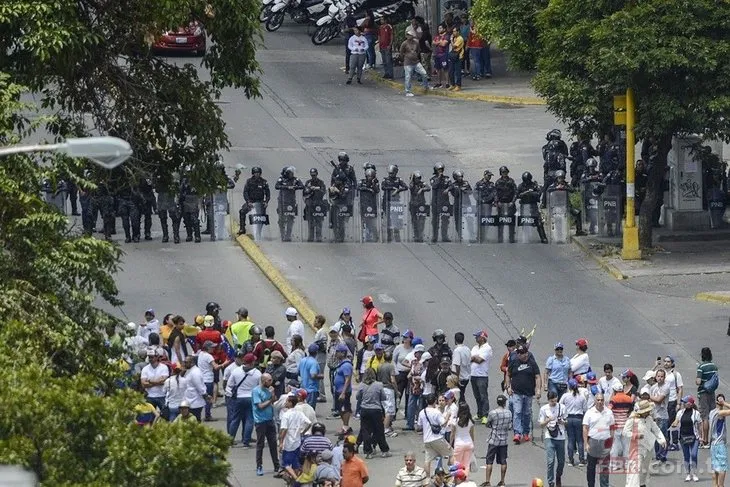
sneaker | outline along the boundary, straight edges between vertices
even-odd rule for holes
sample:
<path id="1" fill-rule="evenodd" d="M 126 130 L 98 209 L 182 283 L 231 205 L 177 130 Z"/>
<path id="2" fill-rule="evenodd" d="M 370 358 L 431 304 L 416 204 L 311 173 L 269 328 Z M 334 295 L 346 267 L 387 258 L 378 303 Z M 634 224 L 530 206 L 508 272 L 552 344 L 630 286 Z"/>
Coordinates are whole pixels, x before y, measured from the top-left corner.
<path id="1" fill-rule="evenodd" d="M 407 97 L 412 97 L 415 95 L 411 92 L 406 92 L 405 95 Z"/>
<path id="2" fill-rule="evenodd" d="M 526 434 L 522 436 L 522 442 L 530 442 L 531 440 L 531 438 L 529 434 Z"/>
<path id="3" fill-rule="evenodd" d="M 448 86 L 447 84 L 447 90 L 452 91 L 457 87 L 455 86 Z"/>
<path id="4" fill-rule="evenodd" d="M 348 79 L 346 82 L 347 85 L 350 85 L 352 83 L 352 79 Z"/>
<path id="5" fill-rule="evenodd" d="M 327 401 L 326 397 L 318 397 L 317 402 L 320 403 L 326 403 Z"/>
<path id="6" fill-rule="evenodd" d="M 481 419 L 481 423 L 482 425 L 486 425 L 487 423 L 487 417 L 482 417 Z"/>
<path id="7" fill-rule="evenodd" d="M 433 88 L 436 89 L 441 88 L 443 85 L 439 83 L 439 84 L 434 85 Z"/>
<path id="8" fill-rule="evenodd" d="M 521 440 L 521 436 L 519 434 L 515 434 L 513 438 L 513 442 L 516 444 L 519 444 Z"/>
<path id="9" fill-rule="evenodd" d="M 695 482 L 699 482 L 699 479 L 697 475 L 693 473 L 692 476 L 692 481 Z"/>
<path id="10" fill-rule="evenodd" d="M 372 453 L 368 453 L 365 458 L 368 459 L 372 459 L 374 456 L 374 454 Z"/>
<path id="11" fill-rule="evenodd" d="M 679 451 L 679 445 L 677 444 L 672 443 L 669 447 L 669 450 L 672 451 Z"/>
<path id="12" fill-rule="evenodd" d="M 415 431 L 415 429 L 416 428 L 407 426 L 400 429 L 403 431 Z"/>
<path id="13" fill-rule="evenodd" d="M 355 418 L 358 419 L 360 419 L 361 415 L 360 417 L 360 413 L 356 413 L 358 414 L 355 414 Z"/>
<path id="14" fill-rule="evenodd" d="M 473 422 L 477 423 L 481 421 L 482 418 L 478 415 L 474 415 L 472 419 L 473 421 Z"/>
<path id="15" fill-rule="evenodd" d="M 263 476 L 264 474 L 263 468 L 262 466 L 258 466 L 256 470 L 256 475 L 259 476 Z"/>
<path id="16" fill-rule="evenodd" d="M 381 454 L 381 458 L 388 458 L 392 456 L 393 455 L 389 452 L 384 452 L 382 453 Z"/>
<path id="17" fill-rule="evenodd" d="M 578 464 L 578 467 L 585 467 L 586 465 L 586 464 L 584 460 L 580 460 Z"/>
<path id="18" fill-rule="evenodd" d="M 456 91 L 461 91 L 461 87 L 459 86 L 455 86 L 457 87 L 454 87 L 453 91 L 458 92 Z"/>
<path id="19" fill-rule="evenodd" d="M 687 474 L 687 475 L 684 480 L 686 482 L 690 482 L 692 478 L 691 475 L 692 474 Z"/>

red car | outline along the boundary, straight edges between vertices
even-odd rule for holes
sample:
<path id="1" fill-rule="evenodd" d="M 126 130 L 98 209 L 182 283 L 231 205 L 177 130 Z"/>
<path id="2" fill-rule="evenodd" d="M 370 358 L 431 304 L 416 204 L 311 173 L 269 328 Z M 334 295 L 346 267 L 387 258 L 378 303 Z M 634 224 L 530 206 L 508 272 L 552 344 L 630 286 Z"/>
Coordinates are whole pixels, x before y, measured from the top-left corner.
<path id="1" fill-rule="evenodd" d="M 155 52 L 172 53 L 189 53 L 197 55 L 204 55 L 206 51 L 206 34 L 202 22 L 194 21 L 186 26 L 182 26 L 175 30 L 164 33 L 160 37 L 154 44 L 152 48 Z"/>

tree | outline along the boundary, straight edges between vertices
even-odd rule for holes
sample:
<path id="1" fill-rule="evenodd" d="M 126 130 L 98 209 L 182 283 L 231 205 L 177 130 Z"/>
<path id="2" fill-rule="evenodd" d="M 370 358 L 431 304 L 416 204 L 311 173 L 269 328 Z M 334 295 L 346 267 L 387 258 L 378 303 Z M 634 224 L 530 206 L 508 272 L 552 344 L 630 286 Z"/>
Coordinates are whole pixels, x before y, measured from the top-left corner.
<path id="1" fill-rule="evenodd" d="M 707 0 L 670 0 L 573 2 L 568 0 L 554 0 L 544 7 L 536 5 L 535 24 L 538 43 L 533 43 L 537 72 L 534 83 L 537 92 L 546 99 L 549 110 L 570 127 L 573 132 L 606 133 L 612 120 L 612 97 L 632 87 L 636 100 L 636 139 L 655 140 L 656 154 L 640 216 L 640 243 L 643 248 L 652 246 L 651 213 L 659 195 L 673 136 L 698 134 L 707 139 L 719 138 L 727 141 L 730 137 L 730 66 L 727 61 L 730 45 L 730 3 Z M 524 30 L 516 30 L 512 42 L 529 44 L 535 37 L 525 38 Z M 503 0 L 478 0 L 492 5 Z"/>

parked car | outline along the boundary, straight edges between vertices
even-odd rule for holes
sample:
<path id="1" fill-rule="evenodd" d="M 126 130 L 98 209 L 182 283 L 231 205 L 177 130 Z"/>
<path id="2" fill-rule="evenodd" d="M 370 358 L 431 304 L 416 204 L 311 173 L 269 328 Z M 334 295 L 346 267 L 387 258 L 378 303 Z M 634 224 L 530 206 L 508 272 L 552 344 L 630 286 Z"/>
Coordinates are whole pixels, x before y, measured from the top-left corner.
<path id="1" fill-rule="evenodd" d="M 186 26 L 181 26 L 174 30 L 168 31 L 161 35 L 152 46 L 153 52 L 164 53 L 188 53 L 201 56 L 205 54 L 207 46 L 206 33 L 202 23 L 198 21 L 192 21 Z"/>

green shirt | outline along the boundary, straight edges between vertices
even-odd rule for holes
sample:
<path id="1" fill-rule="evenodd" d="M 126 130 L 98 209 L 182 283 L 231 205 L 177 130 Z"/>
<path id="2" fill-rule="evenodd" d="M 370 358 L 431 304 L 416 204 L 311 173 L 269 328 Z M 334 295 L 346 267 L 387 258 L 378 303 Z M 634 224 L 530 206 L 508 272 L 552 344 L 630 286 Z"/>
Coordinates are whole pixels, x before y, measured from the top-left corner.
<path id="1" fill-rule="evenodd" d="M 698 387 L 698 394 L 709 393 L 709 392 L 704 390 L 704 386 L 705 382 L 711 378 L 718 370 L 717 366 L 712 362 L 704 362 L 698 365 L 696 377 L 701 380 L 700 384 Z"/>

